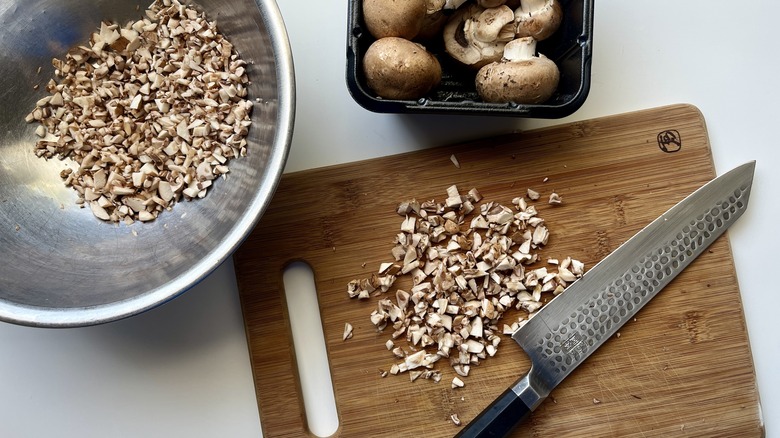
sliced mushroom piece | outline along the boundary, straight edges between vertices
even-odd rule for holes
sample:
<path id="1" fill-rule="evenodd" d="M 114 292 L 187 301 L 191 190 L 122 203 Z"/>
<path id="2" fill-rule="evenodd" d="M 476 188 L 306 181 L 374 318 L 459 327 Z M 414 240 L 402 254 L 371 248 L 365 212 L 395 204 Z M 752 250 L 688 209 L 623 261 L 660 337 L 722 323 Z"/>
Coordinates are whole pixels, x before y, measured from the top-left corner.
<path id="1" fill-rule="evenodd" d="M 408 370 L 412 370 L 424 365 L 424 361 L 426 353 L 426 350 L 420 350 L 406 357 L 404 362 Z"/>
<path id="2" fill-rule="evenodd" d="M 544 40 L 551 36 L 560 26 L 563 17 L 561 4 L 559 0 L 521 0 L 520 5 L 515 11 L 516 37 L 532 37 L 538 41 Z"/>
<path id="3" fill-rule="evenodd" d="M 563 203 L 562 197 L 557 193 L 554 192 L 550 194 L 549 198 L 548 203 L 552 205 L 559 205 Z"/>
<path id="4" fill-rule="evenodd" d="M 570 269 L 572 273 L 579 277 L 583 275 L 584 271 L 584 263 L 578 260 L 572 259 L 571 262 L 571 267 Z"/>
<path id="5" fill-rule="evenodd" d="M 345 341 L 348 339 L 352 338 L 353 334 L 353 326 L 349 323 L 345 323 L 342 339 Z"/>
<path id="6" fill-rule="evenodd" d="M 110 221 L 110 216 L 106 210 L 96 201 L 90 202 L 89 206 L 90 206 L 92 213 L 98 218 L 105 221 Z"/>
<path id="7" fill-rule="evenodd" d="M 471 4 L 460 9 L 450 17 L 443 31 L 443 38 L 446 52 L 456 60 L 465 65 L 477 69 L 492 62 L 499 61 L 503 54 L 504 45 L 513 39 L 515 33 L 514 14 L 508 6 L 501 6 L 494 8 L 484 8 L 476 4 Z"/>
<path id="8" fill-rule="evenodd" d="M 465 386 L 465 384 L 460 378 L 456 377 L 454 377 L 452 381 L 451 388 L 453 389 L 457 388 L 461 388 Z"/>
<path id="9" fill-rule="evenodd" d="M 513 102 L 519 104 L 536 104 L 544 102 L 551 98 L 556 90 L 560 79 L 560 73 L 555 63 L 543 55 L 536 53 L 536 41 L 530 37 L 524 37 L 512 41 L 505 46 L 502 60 L 482 67 L 478 73 L 475 81 L 477 90 L 482 99 L 487 102 L 498 103 Z"/>
<path id="10" fill-rule="evenodd" d="M 156 215 L 148 211 L 144 210 L 138 213 L 138 219 L 143 222 L 153 221 L 156 217 Z"/>

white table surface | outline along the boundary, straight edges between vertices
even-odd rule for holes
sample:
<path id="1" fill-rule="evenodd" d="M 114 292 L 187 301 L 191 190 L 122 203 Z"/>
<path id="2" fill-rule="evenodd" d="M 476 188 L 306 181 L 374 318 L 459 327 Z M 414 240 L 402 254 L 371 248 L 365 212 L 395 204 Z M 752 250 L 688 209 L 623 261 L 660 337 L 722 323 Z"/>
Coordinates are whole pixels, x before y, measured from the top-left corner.
<path id="1" fill-rule="evenodd" d="M 776 48 L 780 2 L 765 0 L 746 7 L 722 0 L 598 0 L 595 10 L 595 38 L 591 93 L 581 110 L 563 120 L 492 119 L 479 117 L 409 116 L 373 114 L 352 101 L 345 84 L 346 1 L 278 0 L 292 42 L 297 80 L 297 112 L 293 142 L 286 171 L 293 171 L 441 145 L 489 135 L 677 103 L 694 103 L 705 115 L 718 174 L 754 158 L 758 162 L 749 211 L 729 232 L 742 295 L 768 437 L 780 436 L 780 374 L 775 371 L 780 360 L 780 343 L 774 333 L 780 301 L 775 274 L 779 241 L 777 228 L 771 225 L 780 215 L 776 190 L 780 185 L 780 161 L 777 135 L 780 118 L 779 59 Z M 232 263 L 227 262 L 196 287 L 174 301 L 142 315 L 98 327 L 58 330 L 39 329 L 0 324 L 0 435 L 12 437 L 95 437 L 118 436 L 171 437 L 258 437 L 261 430 Z"/>

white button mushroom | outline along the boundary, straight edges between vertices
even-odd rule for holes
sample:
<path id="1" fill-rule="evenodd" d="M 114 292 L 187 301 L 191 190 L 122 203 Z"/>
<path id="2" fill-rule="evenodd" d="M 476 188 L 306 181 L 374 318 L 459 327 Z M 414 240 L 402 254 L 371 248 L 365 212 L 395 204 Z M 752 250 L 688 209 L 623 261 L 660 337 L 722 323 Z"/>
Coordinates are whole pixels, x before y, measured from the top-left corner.
<path id="1" fill-rule="evenodd" d="M 516 33 L 516 37 L 524 37 L 528 36 L 533 37 L 538 41 L 546 39 L 554 33 L 560 26 L 562 19 L 562 9 L 559 0 L 521 0 L 520 5 L 515 11 Z"/>
<path id="2" fill-rule="evenodd" d="M 558 86 L 560 75 L 558 68 L 553 61 L 540 54 L 536 56 L 536 41 L 529 36 L 511 41 L 505 45 L 503 59 L 485 66 L 478 71 L 475 82 L 477 90 L 482 99 L 487 102 L 500 103 L 512 102 L 520 104 L 535 104 L 544 102 L 552 96 Z"/>
<path id="3" fill-rule="evenodd" d="M 394 37 L 387 37 L 375 41 L 368 49 L 363 59 L 363 68 L 368 87 L 381 97 L 389 99 L 416 99 L 422 97 L 440 83 L 442 72 L 441 67 L 437 59 L 421 45 L 402 38 Z"/>
<path id="4" fill-rule="evenodd" d="M 463 5 L 449 20 L 443 31 L 443 38 L 446 52 L 455 59 L 465 65 L 476 69 L 492 62 L 500 60 L 502 56 L 504 45 L 515 37 L 515 19 L 513 10 L 505 5 L 494 8 L 484 8 L 476 4 Z"/>

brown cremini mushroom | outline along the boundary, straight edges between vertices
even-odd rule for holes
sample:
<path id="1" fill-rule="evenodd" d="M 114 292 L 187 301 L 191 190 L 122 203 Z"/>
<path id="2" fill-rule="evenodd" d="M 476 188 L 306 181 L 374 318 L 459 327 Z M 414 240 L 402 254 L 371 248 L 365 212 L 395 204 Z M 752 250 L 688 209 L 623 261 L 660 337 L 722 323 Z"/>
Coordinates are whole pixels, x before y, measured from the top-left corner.
<path id="1" fill-rule="evenodd" d="M 409 39 L 415 38 L 420 31 L 426 18 L 429 0 L 363 0 L 362 4 L 364 21 L 369 33 L 378 39 L 386 37 L 399 37 Z"/>
<path id="2" fill-rule="evenodd" d="M 519 7 L 515 9 L 516 36 L 521 37 L 529 36 L 534 38 L 538 41 L 544 40 L 551 36 L 560 26 L 562 19 L 562 8 L 559 0 L 521 0 Z"/>
<path id="3" fill-rule="evenodd" d="M 446 0 L 427 0 L 426 2 L 427 12 L 420 29 L 415 39 L 425 41 L 432 40 L 440 36 L 443 28 L 447 21 L 448 16 L 444 12 L 445 8 L 447 4 Z"/>
<path id="4" fill-rule="evenodd" d="M 441 67 L 437 59 L 420 44 L 399 37 L 387 37 L 375 41 L 368 49 L 363 60 L 363 68 L 368 86 L 379 96 L 388 99 L 416 99 L 425 95 L 440 82 L 442 73 Z"/>
<path id="5" fill-rule="evenodd" d="M 450 18 L 442 33 L 446 52 L 455 59 L 465 65 L 476 69 L 492 62 L 500 60 L 502 56 L 504 45 L 514 38 L 515 28 L 513 11 L 508 6 L 501 6 L 494 8 L 484 8 L 476 4 L 469 4 L 460 8 Z"/>
<path id="6" fill-rule="evenodd" d="M 537 104 L 547 101 L 553 94 L 558 86 L 560 75 L 558 68 L 553 61 L 540 54 L 536 55 L 536 40 L 530 37 L 525 37 L 511 41 L 505 45 L 503 57 L 501 61 L 489 64 L 480 69 L 475 80 L 477 90 L 482 99 L 487 102 L 498 103 L 514 102 L 520 104 Z"/>

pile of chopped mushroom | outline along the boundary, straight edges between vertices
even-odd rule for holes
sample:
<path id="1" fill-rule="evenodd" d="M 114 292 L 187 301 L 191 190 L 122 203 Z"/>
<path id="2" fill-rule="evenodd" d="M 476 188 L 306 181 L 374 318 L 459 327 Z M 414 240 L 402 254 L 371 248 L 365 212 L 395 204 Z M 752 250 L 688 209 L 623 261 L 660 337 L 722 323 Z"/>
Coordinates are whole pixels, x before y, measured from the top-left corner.
<path id="1" fill-rule="evenodd" d="M 203 14 L 174 0 L 156 0 L 146 12 L 146 18 L 129 23 L 125 26 L 104 22 L 88 43 L 71 49 L 64 58 L 51 61 L 60 82 L 51 79 L 46 88 L 50 95 L 41 99 L 25 121 L 41 123 L 36 132 L 41 139 L 36 144 L 36 156 L 70 158 L 76 165 L 60 173 L 66 184 L 78 191 L 78 204 L 88 205 L 98 219 L 115 222 L 150 221 L 180 200 L 204 197 L 215 179 L 227 174 L 229 159 L 245 155 L 252 103 L 247 97 L 246 63 L 238 56 L 233 46 Z"/>
<path id="2" fill-rule="evenodd" d="M 414 99 L 423 97 L 439 84 L 442 75 L 441 66 L 436 57 L 426 50 L 426 46 L 435 45 L 434 38 L 441 38 L 447 54 L 461 64 L 477 72 L 475 81 L 478 93 L 485 102 L 528 104 L 537 104 L 547 101 L 554 94 L 560 79 L 560 72 L 555 63 L 536 51 L 536 43 L 550 37 L 560 27 L 563 15 L 560 0 L 409 0 L 401 2 L 388 2 L 380 0 L 362 0 L 363 18 L 369 33 L 376 38 L 363 60 L 363 70 L 369 87 L 380 97 L 394 99 Z M 398 62 L 399 56 L 408 62 Z"/>
<path id="3" fill-rule="evenodd" d="M 537 251 L 547 244 L 550 232 L 534 205 L 529 205 L 524 196 L 512 200 L 512 208 L 493 202 L 478 204 L 483 198 L 475 188 L 462 196 L 456 186 L 450 186 L 444 203 L 408 201 L 398 205 L 397 213 L 404 217 L 391 252 L 394 261 L 382 263 L 376 273 L 367 278 L 352 280 L 346 285 L 349 298 L 367 299 L 378 297 L 377 306 L 370 316 L 371 323 L 381 332 L 390 327 L 393 333 L 385 345 L 399 361 L 390 368 L 391 375 L 408 372 L 412 382 L 420 377 L 438 382 L 442 373 L 433 367 L 441 359 L 446 357 L 458 376 L 468 376 L 471 367 L 496 354 L 501 338 L 498 333 L 510 334 L 520 327 L 544 305 L 543 294 L 557 295 L 584 273 L 584 264 L 569 257 L 562 260 L 546 259 L 546 266 Z M 412 285 L 408 291 L 397 289 L 392 297 L 384 297 L 403 274 L 411 277 Z M 518 320 L 502 324 L 503 313 L 513 308 L 521 311 Z M 560 205 L 561 197 L 554 193 L 550 195 L 550 204 Z M 528 199 L 539 199 L 539 193 L 528 189 Z M 463 381 L 455 377 L 453 388 L 463 386 Z M 404 340 L 406 348 L 395 344 Z"/>

